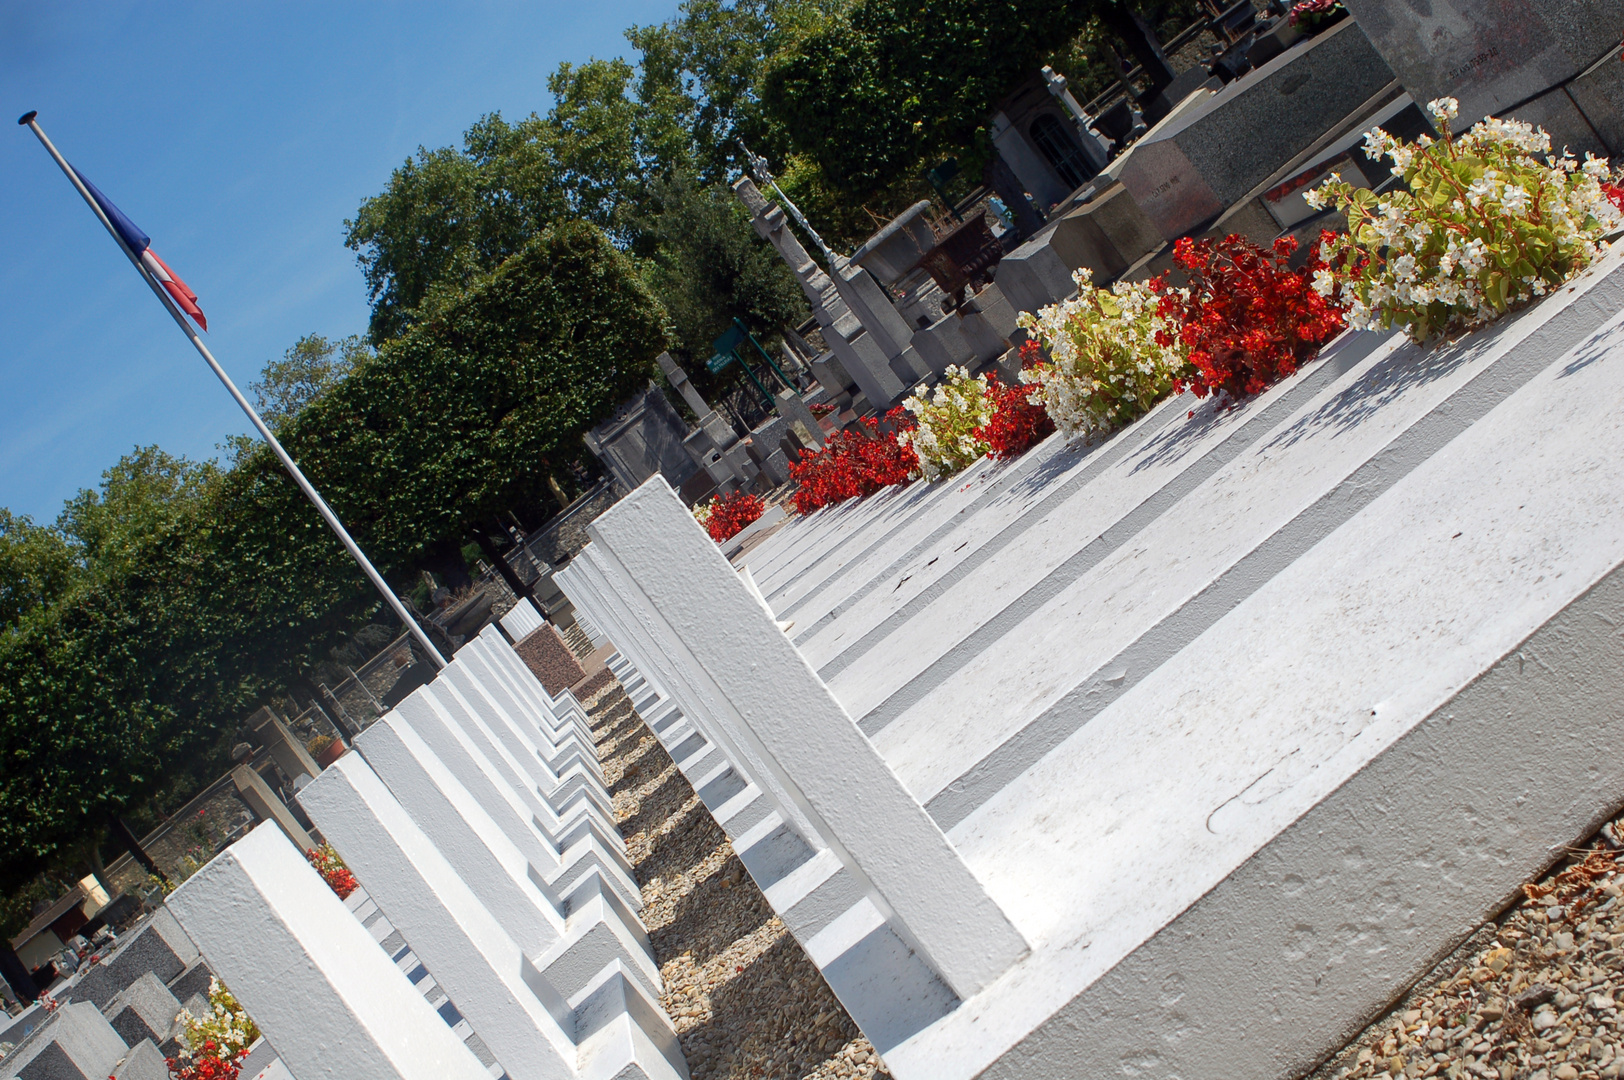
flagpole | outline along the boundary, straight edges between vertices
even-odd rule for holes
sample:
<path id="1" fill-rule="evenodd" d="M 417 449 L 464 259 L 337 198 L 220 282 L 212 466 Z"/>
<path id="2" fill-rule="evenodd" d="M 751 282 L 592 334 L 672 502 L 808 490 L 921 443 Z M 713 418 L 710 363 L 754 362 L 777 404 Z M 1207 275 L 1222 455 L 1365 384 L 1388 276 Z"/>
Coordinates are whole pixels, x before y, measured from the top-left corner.
<path id="1" fill-rule="evenodd" d="M 33 132 L 104 226 L 141 276 L 243 411 L 302 491 L 337 536 L 346 549 L 436 666 L 444 668 L 446 661 L 419 624 L 366 556 L 335 514 L 211 353 L 187 318 L 119 234 L 76 174 L 37 123 L 37 111 L 29 111 L 18 120 Z"/>

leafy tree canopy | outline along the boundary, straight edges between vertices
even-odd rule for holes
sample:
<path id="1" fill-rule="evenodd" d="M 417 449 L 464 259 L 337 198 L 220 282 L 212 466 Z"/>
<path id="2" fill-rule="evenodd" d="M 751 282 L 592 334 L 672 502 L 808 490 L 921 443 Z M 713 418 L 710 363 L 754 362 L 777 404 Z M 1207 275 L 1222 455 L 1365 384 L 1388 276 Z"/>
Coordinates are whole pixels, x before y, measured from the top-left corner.
<path id="1" fill-rule="evenodd" d="M 263 370 L 260 380 L 250 385 L 259 413 L 273 428 L 292 417 L 334 383 L 372 358 L 373 352 L 369 344 L 357 334 L 335 342 L 317 334 L 308 334 L 286 350 L 282 359 L 268 363 Z"/>
<path id="2" fill-rule="evenodd" d="M 683 170 L 666 179 L 651 182 L 647 215 L 636 222 L 654 250 L 643 271 L 669 314 L 677 350 L 696 361 L 708 357 L 711 343 L 728 328 L 735 316 L 754 328 L 793 325 L 804 319 L 808 308 L 798 283 L 775 251 L 756 237 L 745 210 L 729 190 L 716 186 L 704 187 Z M 696 368 L 692 376 L 700 380 L 708 373 Z"/>
<path id="3" fill-rule="evenodd" d="M 870 196 L 929 158 L 958 155 L 975 166 L 991 151 L 985 128 L 990 110 L 1012 89 L 1044 64 L 1045 57 L 1075 37 L 1089 19 L 1088 7 L 1064 0 L 928 0 L 924 4 L 889 0 L 856 0 L 841 15 L 826 20 L 772 58 L 761 82 L 764 105 L 798 150 L 816 159 L 835 186 L 859 199 Z"/>

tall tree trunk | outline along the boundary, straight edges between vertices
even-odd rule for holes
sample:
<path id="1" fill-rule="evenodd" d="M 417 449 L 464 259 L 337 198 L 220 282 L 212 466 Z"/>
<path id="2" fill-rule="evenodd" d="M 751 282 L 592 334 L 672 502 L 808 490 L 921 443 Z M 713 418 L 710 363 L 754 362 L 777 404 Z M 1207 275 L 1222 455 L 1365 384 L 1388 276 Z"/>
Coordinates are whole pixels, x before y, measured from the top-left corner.
<path id="1" fill-rule="evenodd" d="M 113 816 L 110 821 L 112 832 L 134 859 L 152 875 L 168 885 L 170 880 L 154 861 L 141 845 L 138 839 L 121 817 Z"/>
<path id="2" fill-rule="evenodd" d="M 1109 31 L 1123 42 L 1150 79 L 1150 84 L 1140 100 L 1148 100 L 1172 83 L 1175 76 L 1158 40 L 1144 19 L 1129 7 L 1126 0 L 1118 0 L 1098 7 L 1101 19 Z"/>
<path id="3" fill-rule="evenodd" d="M 543 608 L 535 599 L 531 588 L 523 582 L 509 563 L 497 550 L 483 529 L 476 528 L 472 531 L 473 539 L 513 593 L 522 601 L 527 600 L 534 604 L 538 612 L 543 612 Z"/>

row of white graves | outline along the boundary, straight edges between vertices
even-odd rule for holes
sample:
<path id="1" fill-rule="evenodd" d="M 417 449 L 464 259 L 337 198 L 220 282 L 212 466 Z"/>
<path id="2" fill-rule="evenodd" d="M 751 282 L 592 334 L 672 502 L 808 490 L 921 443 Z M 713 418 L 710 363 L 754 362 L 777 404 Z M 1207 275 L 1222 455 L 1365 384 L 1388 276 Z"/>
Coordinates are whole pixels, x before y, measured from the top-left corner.
<path id="1" fill-rule="evenodd" d="M 1457 342 L 1421 349 L 1394 334 L 1346 333 L 1296 376 L 1245 402 L 1173 398 L 1113 437 L 1088 447 L 1051 439 L 1010 464 L 982 463 L 942 485 L 912 484 L 793 521 L 732 567 L 657 478 L 594 521 L 591 543 L 557 578 L 582 618 L 619 649 L 612 666 L 778 912 L 898 1078 L 1106 1076 L 1293 1077 L 1327 1056 L 1624 797 L 1624 257 L 1612 254 L 1546 302 Z"/>
<path id="2" fill-rule="evenodd" d="M 300 791 L 299 802 L 364 888 L 342 902 L 279 829 L 258 827 L 186 881 L 166 902 L 211 966 L 257 1023 L 287 1073 L 299 1080 L 331 1077 L 349 1080 L 482 1080 L 504 1074 L 512 1080 L 668 1080 L 689 1075 L 670 1022 L 658 1005 L 661 980 L 639 912 L 641 897 L 613 817 L 585 714 L 568 691 L 551 698 L 493 626 L 466 644 L 440 674 L 355 739 L 355 748 Z"/>

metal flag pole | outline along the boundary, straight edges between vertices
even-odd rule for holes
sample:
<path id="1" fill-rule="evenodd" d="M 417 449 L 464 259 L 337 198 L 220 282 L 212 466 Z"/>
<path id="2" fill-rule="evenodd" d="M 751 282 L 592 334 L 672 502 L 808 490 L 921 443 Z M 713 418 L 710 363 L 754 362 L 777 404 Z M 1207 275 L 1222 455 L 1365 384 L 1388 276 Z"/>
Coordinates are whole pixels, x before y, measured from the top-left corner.
<path id="1" fill-rule="evenodd" d="M 19 118 L 19 125 L 28 127 L 36 136 L 107 230 L 141 276 L 240 407 L 290 475 L 368 578 L 437 667 L 444 668 L 446 661 L 415 619 L 363 552 L 336 515 L 310 482 L 208 349 L 184 314 L 144 266 L 117 231 L 71 167 L 42 130 L 36 119 L 38 111 L 30 111 Z"/>

